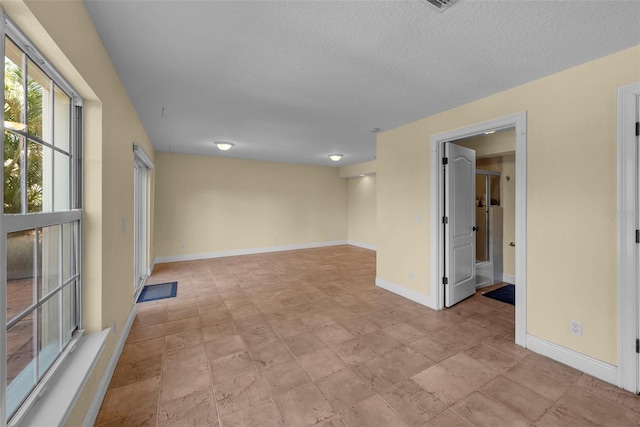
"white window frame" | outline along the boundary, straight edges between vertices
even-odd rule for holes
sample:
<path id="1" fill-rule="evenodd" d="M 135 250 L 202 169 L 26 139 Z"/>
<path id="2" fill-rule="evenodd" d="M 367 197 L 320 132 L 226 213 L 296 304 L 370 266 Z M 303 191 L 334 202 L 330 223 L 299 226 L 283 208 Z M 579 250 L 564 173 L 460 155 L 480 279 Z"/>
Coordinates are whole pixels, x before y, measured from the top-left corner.
<path id="1" fill-rule="evenodd" d="M 70 177 L 70 211 L 64 211 L 24 214 L 24 208 L 22 214 L 4 214 L 4 206 L 0 212 L 0 274 L 0 318 L 5 323 L 0 330 L 0 405 L 0 426 L 9 426 L 18 425 L 29 409 L 44 392 L 57 371 L 73 350 L 83 334 L 82 316 L 82 215 L 82 158 L 82 100 L 73 89 L 11 20 L 0 10 L 0 36 L 2 40 L 0 44 L 0 52 L 4 57 L 5 37 L 9 37 L 57 86 L 71 98 L 71 113 L 70 122 L 71 128 L 69 152 L 71 156 Z M 7 234 L 18 231 L 65 224 L 75 222 L 79 224 L 75 237 L 77 280 L 75 299 L 76 321 L 77 329 L 69 342 L 31 392 L 8 421 L 7 416 L 7 308 L 6 304 L 7 280 Z M 4 183 L 0 188 L 0 200 L 4 201 Z M 4 149 L 0 153 L 0 159 L 4 165 Z M 4 83 L 0 89 L 4 100 Z M 4 109 L 2 113 L 3 131 L 4 135 Z M 63 292 L 60 287 L 56 292 Z M 61 242 L 58 250 L 62 250 Z"/>

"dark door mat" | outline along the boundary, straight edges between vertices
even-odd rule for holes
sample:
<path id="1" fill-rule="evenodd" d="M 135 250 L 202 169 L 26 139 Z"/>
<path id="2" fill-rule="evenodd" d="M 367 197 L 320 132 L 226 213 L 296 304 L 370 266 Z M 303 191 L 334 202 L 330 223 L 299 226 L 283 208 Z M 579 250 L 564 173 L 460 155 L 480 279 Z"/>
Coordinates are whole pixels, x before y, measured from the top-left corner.
<path id="1" fill-rule="evenodd" d="M 174 298 L 177 294 L 177 282 L 171 282 L 169 283 L 146 285 L 141 292 L 139 296 L 137 301 L 138 303 L 152 301 L 169 298 Z"/>
<path id="2" fill-rule="evenodd" d="M 504 286 L 482 294 L 485 295 L 484 296 L 504 302 L 515 306 L 515 285 L 509 284 Z"/>

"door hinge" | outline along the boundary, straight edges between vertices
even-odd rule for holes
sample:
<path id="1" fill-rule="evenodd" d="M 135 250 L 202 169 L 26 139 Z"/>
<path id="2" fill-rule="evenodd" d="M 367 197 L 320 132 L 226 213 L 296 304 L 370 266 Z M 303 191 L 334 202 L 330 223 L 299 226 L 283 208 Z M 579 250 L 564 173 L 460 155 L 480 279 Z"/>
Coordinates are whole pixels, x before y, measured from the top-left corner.
<path id="1" fill-rule="evenodd" d="M 635 237 L 636 239 L 636 243 L 640 243 L 640 230 L 636 230 Z"/>
<path id="2" fill-rule="evenodd" d="M 445 285 L 449 284 L 448 283 L 448 279 L 447 277 L 443 277 L 442 282 Z"/>
<path id="3" fill-rule="evenodd" d="M 636 353 L 640 354 L 640 339 L 636 339 Z"/>
<path id="4" fill-rule="evenodd" d="M 442 163 L 443 165 L 447 165 L 448 163 L 448 159 L 447 157 L 443 157 L 442 159 Z"/>
<path id="5" fill-rule="evenodd" d="M 636 136 L 640 136 L 640 122 L 636 122 Z"/>
<path id="6" fill-rule="evenodd" d="M 448 224 L 448 217 L 444 216 L 442 219 L 443 224 Z"/>

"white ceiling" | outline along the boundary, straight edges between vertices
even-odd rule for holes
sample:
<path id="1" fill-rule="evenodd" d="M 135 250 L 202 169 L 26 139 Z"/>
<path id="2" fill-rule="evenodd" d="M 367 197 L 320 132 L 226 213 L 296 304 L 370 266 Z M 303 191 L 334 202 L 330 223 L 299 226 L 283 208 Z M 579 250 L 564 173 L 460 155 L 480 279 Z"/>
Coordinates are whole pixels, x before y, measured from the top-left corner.
<path id="1" fill-rule="evenodd" d="M 86 7 L 156 150 L 185 153 L 336 166 L 328 158 L 329 153 L 344 153 L 340 166 L 375 159 L 375 137 L 370 128 L 390 129 L 617 51 L 640 44 L 640 1 L 460 1 L 442 14 L 423 1 L 137 1 L 85 0 Z M 237 144 L 225 154 L 211 144 L 220 139 Z"/>

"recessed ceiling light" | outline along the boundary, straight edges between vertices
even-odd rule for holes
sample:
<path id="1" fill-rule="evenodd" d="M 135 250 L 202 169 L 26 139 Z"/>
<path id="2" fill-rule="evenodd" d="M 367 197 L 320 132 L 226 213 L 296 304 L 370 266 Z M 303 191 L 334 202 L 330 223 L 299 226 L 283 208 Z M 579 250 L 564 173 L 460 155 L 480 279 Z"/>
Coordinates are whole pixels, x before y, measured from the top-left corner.
<path id="1" fill-rule="evenodd" d="M 329 157 L 332 161 L 336 162 L 340 160 L 344 156 L 341 154 L 330 154 Z"/>
<path id="2" fill-rule="evenodd" d="M 369 131 L 372 133 L 377 133 L 381 131 L 382 129 L 375 127 L 374 128 L 370 128 Z"/>
<path id="3" fill-rule="evenodd" d="M 361 174 L 358 176 L 363 177 L 365 176 L 365 174 Z"/>
<path id="4" fill-rule="evenodd" d="M 216 147 L 222 151 L 227 151 L 231 149 L 234 145 L 233 143 L 229 142 L 222 141 L 219 141 L 215 142 Z"/>
<path id="5" fill-rule="evenodd" d="M 497 131 L 493 130 L 488 131 L 484 132 L 485 135 L 489 135 L 494 133 Z"/>

